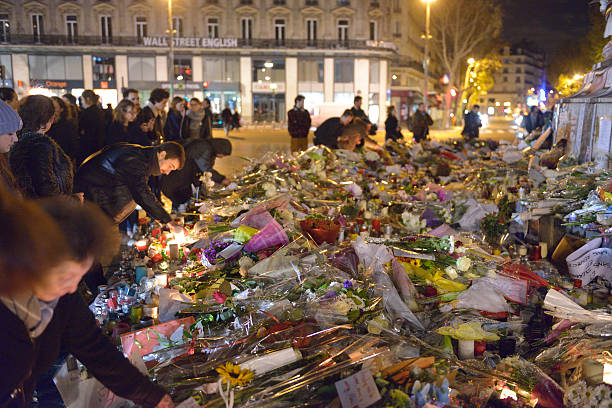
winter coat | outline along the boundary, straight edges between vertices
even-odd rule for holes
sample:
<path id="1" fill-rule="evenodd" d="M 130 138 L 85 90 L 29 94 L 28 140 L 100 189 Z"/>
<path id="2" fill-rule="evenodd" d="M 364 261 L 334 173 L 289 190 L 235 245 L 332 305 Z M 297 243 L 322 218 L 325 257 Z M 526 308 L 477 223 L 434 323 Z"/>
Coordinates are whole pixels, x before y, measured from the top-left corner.
<path id="1" fill-rule="evenodd" d="M 81 156 L 80 149 L 80 138 L 78 129 L 74 122 L 64 118 L 52 125 L 46 135 L 56 142 L 74 163 L 78 163 Z"/>
<path id="2" fill-rule="evenodd" d="M 470 111 L 465 115 L 464 120 L 464 127 L 462 133 L 465 137 L 471 139 L 479 137 L 479 129 L 482 125 L 480 118 L 478 114 L 472 111 Z"/>
<path id="3" fill-rule="evenodd" d="M 352 112 L 354 117 L 357 118 L 358 118 L 366 122 L 367 123 L 371 123 L 368 117 L 365 112 L 362 108 L 356 108 L 354 105 L 351 109 L 351 113 Z"/>
<path id="4" fill-rule="evenodd" d="M 232 113 L 230 109 L 229 108 L 225 108 L 221 113 L 222 122 L 224 126 L 224 127 L 228 127 L 231 125 L 232 121 Z"/>
<path id="5" fill-rule="evenodd" d="M 324 121 L 316 130 L 314 134 L 315 135 L 314 142 L 315 145 L 324 145 L 332 149 L 338 149 L 337 140 L 341 134 L 344 126 L 339 117 L 333 117 Z"/>
<path id="6" fill-rule="evenodd" d="M 73 166 L 69 158 L 54 140 L 43 134 L 31 132 L 22 132 L 18 141 L 12 148 L 9 157 L 9 165 L 18 183 L 20 189 L 26 198 L 37 198 L 73 194 Z"/>
<path id="7" fill-rule="evenodd" d="M 398 120 L 394 115 L 389 115 L 385 122 L 385 128 L 386 132 L 385 136 L 385 140 L 390 140 L 396 141 L 404 137 L 398 129 L 399 125 Z"/>
<path id="8" fill-rule="evenodd" d="M 189 137 L 189 117 L 186 115 L 182 116 L 179 112 L 172 109 L 168 112 L 166 123 L 164 129 L 165 141 L 178 141 Z"/>
<path id="9" fill-rule="evenodd" d="M 311 125 L 311 120 L 310 115 L 308 111 L 304 109 L 299 109 L 295 107 L 288 112 L 288 131 L 292 138 L 307 138 Z"/>
<path id="10" fill-rule="evenodd" d="M 197 184 L 199 173 L 210 172 L 212 175 L 211 179 L 216 183 L 221 183 L 226 178 L 213 168 L 217 154 L 222 154 L 226 156 L 231 154 L 231 143 L 226 139 L 221 138 L 205 139 L 197 138 L 185 142 L 184 146 L 186 154 L 186 162 L 183 169 L 174 171 L 168 175 L 163 175 L 160 182 L 163 193 L 172 200 L 174 204 L 182 204 L 189 200 L 191 196 L 191 184 Z"/>
<path id="11" fill-rule="evenodd" d="M 121 123 L 117 121 L 112 121 L 106 129 L 105 144 L 106 146 L 111 145 L 117 143 L 129 143 L 130 141 L 129 124 L 126 128 Z"/>
<path id="12" fill-rule="evenodd" d="M 211 108 L 203 109 L 204 114 L 201 123 L 200 133 L 200 137 L 206 139 L 212 139 L 212 130 L 213 114 Z"/>
<path id="13" fill-rule="evenodd" d="M 155 407 L 166 393 L 164 389 L 152 383 L 133 366 L 99 329 L 91 312 L 78 293 L 66 295 L 60 298 L 56 306 L 51 320 L 40 336 L 31 339 L 25 324 L 0 301 L 0 368 L 0 408 L 23 408 L 30 407 L 36 378 L 49 370 L 56 361 L 61 350 L 70 353 L 83 363 L 92 374 L 108 388 L 119 396 L 129 399 L 145 407 Z"/>
<path id="14" fill-rule="evenodd" d="M 128 125 L 128 143 L 144 146 L 152 146 L 153 138 L 153 132 L 145 132 L 141 130 L 139 125 L 135 122 L 133 122 Z"/>
<path id="15" fill-rule="evenodd" d="M 97 105 L 93 105 L 82 111 L 79 116 L 80 146 L 82 160 L 86 159 L 87 157 L 103 148 L 105 140 L 106 118 L 105 112 Z"/>
<path id="16" fill-rule="evenodd" d="M 414 140 L 418 142 L 426 138 L 429 133 L 429 126 L 433 125 L 433 121 L 428 113 L 417 110 L 414 114 L 412 120 L 412 128 Z"/>
<path id="17" fill-rule="evenodd" d="M 201 123 L 204 116 L 204 111 L 200 110 L 199 112 L 195 112 L 191 110 L 187 110 L 187 115 L 189 119 L 189 132 L 187 138 L 192 138 L 199 137 L 200 133 Z"/>
<path id="18" fill-rule="evenodd" d="M 529 134 L 535 129 L 544 127 L 545 123 L 545 118 L 541 111 L 534 112 L 534 114 L 530 113 L 524 116 L 523 115 L 522 127 L 526 129 Z"/>
<path id="19" fill-rule="evenodd" d="M 150 177 L 160 175 L 159 166 L 156 147 L 145 147 L 124 143 L 109 146 L 90 158 L 81 165 L 77 172 L 76 179 L 76 191 L 85 193 L 85 199 L 95 202 L 108 215 L 118 223 L 129 215 L 128 208 L 134 209 L 136 203 L 140 205 L 152 218 L 164 223 L 170 222 L 171 218 L 157 199 L 148 184 Z"/>

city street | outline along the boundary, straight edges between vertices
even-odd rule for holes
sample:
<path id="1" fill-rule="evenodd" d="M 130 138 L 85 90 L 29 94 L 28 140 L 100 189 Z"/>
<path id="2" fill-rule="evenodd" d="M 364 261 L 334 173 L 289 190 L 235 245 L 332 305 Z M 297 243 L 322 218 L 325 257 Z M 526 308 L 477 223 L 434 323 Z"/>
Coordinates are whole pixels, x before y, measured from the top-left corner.
<path id="1" fill-rule="evenodd" d="M 220 172 L 229 176 L 244 166 L 247 158 L 258 158 L 268 152 L 289 151 L 290 140 L 286 129 L 281 129 L 269 127 L 248 127 L 230 133 L 229 137 L 233 146 L 232 156 L 216 160 L 216 165 Z M 495 141 L 504 140 L 511 141 L 515 138 L 516 126 L 510 119 L 500 118 L 491 120 L 488 126 L 481 130 L 481 138 L 495 140 Z M 449 130 L 440 130 L 432 129 L 430 135 L 433 140 L 445 140 L 461 137 L 461 127 L 455 127 Z M 375 138 L 376 142 L 383 143 L 385 135 L 384 131 L 379 131 Z M 213 137 L 224 137 L 224 131 L 220 129 L 213 129 Z M 404 135 L 411 138 L 410 132 L 403 130 Z M 312 132 L 309 140 L 312 142 Z"/>

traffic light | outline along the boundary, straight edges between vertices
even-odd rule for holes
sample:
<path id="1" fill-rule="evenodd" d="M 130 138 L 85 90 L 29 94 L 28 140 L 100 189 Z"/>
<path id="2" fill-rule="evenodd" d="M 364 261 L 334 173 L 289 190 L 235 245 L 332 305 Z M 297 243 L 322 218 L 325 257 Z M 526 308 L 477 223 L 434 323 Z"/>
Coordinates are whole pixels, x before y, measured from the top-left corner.
<path id="1" fill-rule="evenodd" d="M 203 86 L 204 88 L 208 88 L 209 84 L 208 80 L 207 82 L 206 80 L 204 83 L 203 81 Z"/>

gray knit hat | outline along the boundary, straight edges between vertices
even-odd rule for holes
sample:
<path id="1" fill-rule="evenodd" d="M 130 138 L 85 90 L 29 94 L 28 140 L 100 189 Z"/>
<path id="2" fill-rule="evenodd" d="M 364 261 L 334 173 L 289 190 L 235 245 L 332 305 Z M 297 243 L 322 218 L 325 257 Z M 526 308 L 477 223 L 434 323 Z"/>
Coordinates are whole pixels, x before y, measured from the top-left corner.
<path id="1" fill-rule="evenodd" d="M 22 121 L 20 117 L 15 110 L 6 103 L 0 100 L 0 135 L 15 133 L 22 128 Z"/>

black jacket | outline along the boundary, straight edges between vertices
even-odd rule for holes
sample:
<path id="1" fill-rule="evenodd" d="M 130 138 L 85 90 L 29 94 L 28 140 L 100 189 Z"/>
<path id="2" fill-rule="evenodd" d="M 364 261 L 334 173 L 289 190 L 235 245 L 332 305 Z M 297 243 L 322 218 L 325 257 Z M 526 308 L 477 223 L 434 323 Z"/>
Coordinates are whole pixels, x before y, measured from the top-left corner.
<path id="1" fill-rule="evenodd" d="M 182 115 L 177 111 L 170 109 L 167 116 L 166 122 L 164 128 L 165 141 L 178 141 L 189 137 L 189 117 L 186 115 Z"/>
<path id="2" fill-rule="evenodd" d="M 528 115 L 523 116 L 522 127 L 526 129 L 530 133 L 535 129 L 544 127 L 545 123 L 545 118 L 541 111 L 536 111 L 536 113 L 532 115 L 531 113 L 527 114 Z"/>
<path id="3" fill-rule="evenodd" d="M 354 117 L 357 118 L 358 118 L 366 122 L 367 123 L 371 123 L 368 117 L 363 109 L 359 108 L 359 109 L 354 106 L 351 108 L 351 112 L 352 112 Z"/>
<path id="4" fill-rule="evenodd" d="M 469 138 L 479 138 L 479 129 L 482 125 L 480 118 L 476 112 L 470 111 L 465 115 L 464 120 L 464 128 L 461 134 Z"/>
<path id="5" fill-rule="evenodd" d="M 23 408 L 30 407 L 36 378 L 50 369 L 57 360 L 60 350 L 68 352 L 80 360 L 96 378 L 117 395 L 131 400 L 146 407 L 155 407 L 166 393 L 164 389 L 153 384 L 134 367 L 112 344 L 96 325 L 93 315 L 79 295 L 75 293 L 66 295 L 60 298 L 54 310 L 53 316 L 47 327 L 39 337 L 31 339 L 23 322 L 0 301 L 0 368 L 0 408 Z M 16 396 L 11 399 L 12 392 Z"/>
<path id="6" fill-rule="evenodd" d="M 222 183 L 225 177 L 213 168 L 217 154 L 222 154 L 226 156 L 231 154 L 231 141 L 222 138 L 204 139 L 197 138 L 187 141 L 184 146 L 186 154 L 186 162 L 184 167 L 180 170 L 174 171 L 168 175 L 162 175 L 160 184 L 163 193 L 172 200 L 174 204 L 181 204 L 187 202 L 191 196 L 191 184 L 197 184 L 199 173 L 210 172 L 212 175 L 211 179 L 216 183 Z"/>
<path id="7" fill-rule="evenodd" d="M 332 149 L 338 149 L 337 140 L 340 135 L 341 135 L 343 127 L 344 127 L 339 117 L 333 117 L 326 120 L 318 127 L 314 133 L 315 136 L 314 141 L 314 145 L 324 145 Z"/>
<path id="8" fill-rule="evenodd" d="M 213 115 L 212 111 L 209 106 L 209 108 L 204 109 L 204 115 L 201 124 L 200 133 L 200 137 L 206 139 L 212 139 L 212 129 Z"/>
<path id="9" fill-rule="evenodd" d="M 123 126 L 120 122 L 112 121 L 106 129 L 105 144 L 106 146 L 111 145 L 117 143 L 130 143 L 129 124 L 127 128 Z"/>
<path id="10" fill-rule="evenodd" d="M 135 144 L 143 146 L 152 146 L 153 138 L 154 137 L 152 132 L 143 132 L 140 127 L 136 122 L 133 122 L 128 125 L 128 143 Z"/>
<path id="11" fill-rule="evenodd" d="M 106 123 L 106 116 L 104 111 L 97 105 L 93 105 L 82 111 L 79 117 L 79 123 L 81 152 L 82 160 L 86 159 L 90 155 L 98 151 L 104 147 Z"/>
<path id="12" fill-rule="evenodd" d="M 399 125 L 398 120 L 394 115 L 389 115 L 385 122 L 385 128 L 386 132 L 385 137 L 385 141 L 390 139 L 396 141 L 404 137 L 398 129 Z"/>
<path id="13" fill-rule="evenodd" d="M 171 218 L 151 190 L 148 184 L 150 177 L 160 175 L 156 147 L 145 147 L 129 144 L 116 144 L 107 147 L 103 150 L 92 156 L 81 165 L 77 172 L 76 179 L 76 191 L 85 193 L 85 198 L 98 204 L 104 212 L 114 219 L 121 213 L 123 209 L 133 201 L 140 205 L 152 218 L 164 223 L 170 222 Z"/>
<path id="14" fill-rule="evenodd" d="M 24 196 L 28 198 L 37 198 L 73 194 L 73 166 L 69 158 L 54 140 L 43 134 L 30 132 L 22 132 L 19 137 L 19 141 L 12 147 L 9 158 L 10 167 Z"/>
<path id="15" fill-rule="evenodd" d="M 233 117 L 231 110 L 228 108 L 223 108 L 225 109 L 221 112 L 221 116 L 222 120 L 224 126 L 230 126 L 232 121 Z"/>
<path id="16" fill-rule="evenodd" d="M 78 129 L 74 122 L 63 118 L 58 122 L 53 124 L 52 126 L 46 134 L 56 142 L 74 163 L 78 163 L 81 156 L 80 151 L 80 139 Z"/>
<path id="17" fill-rule="evenodd" d="M 165 136 L 164 133 L 164 119 L 161 111 L 156 117 L 153 110 L 150 106 L 146 105 L 142 110 L 150 110 L 154 117 L 155 117 L 154 128 L 150 136 L 152 145 L 156 145 L 159 144 L 163 141 Z"/>

